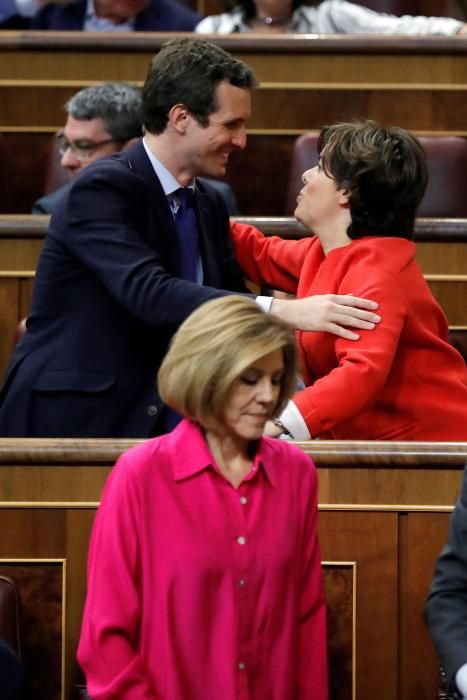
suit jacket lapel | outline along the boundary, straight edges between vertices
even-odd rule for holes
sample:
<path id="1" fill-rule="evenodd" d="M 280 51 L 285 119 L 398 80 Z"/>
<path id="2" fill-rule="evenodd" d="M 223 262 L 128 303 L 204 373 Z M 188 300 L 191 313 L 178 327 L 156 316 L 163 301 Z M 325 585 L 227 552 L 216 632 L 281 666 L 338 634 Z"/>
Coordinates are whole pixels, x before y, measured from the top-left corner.
<path id="1" fill-rule="evenodd" d="M 151 192 L 151 202 L 161 229 L 156 235 L 162 243 L 163 250 L 159 246 L 161 257 L 167 265 L 167 269 L 173 274 L 180 275 L 180 267 L 177 263 L 179 255 L 175 223 L 163 189 L 148 158 L 141 140 L 125 152 L 115 157 L 127 163 L 128 167 L 142 179 Z M 203 268 L 203 285 L 221 286 L 219 239 L 220 232 L 216 230 L 217 217 L 213 217 L 213 208 L 212 199 L 200 185 L 196 189 L 196 213 L 199 242 Z"/>
<path id="2" fill-rule="evenodd" d="M 151 206 L 154 212 L 154 220 L 157 224 L 157 232 L 150 233 L 152 239 L 159 241 L 157 249 L 169 272 L 173 274 L 179 274 L 176 262 L 178 258 L 178 251 L 175 225 L 172 213 L 163 189 L 143 146 L 142 139 L 138 143 L 129 148 L 127 152 L 118 155 L 136 175 L 143 180 L 151 195 Z"/>

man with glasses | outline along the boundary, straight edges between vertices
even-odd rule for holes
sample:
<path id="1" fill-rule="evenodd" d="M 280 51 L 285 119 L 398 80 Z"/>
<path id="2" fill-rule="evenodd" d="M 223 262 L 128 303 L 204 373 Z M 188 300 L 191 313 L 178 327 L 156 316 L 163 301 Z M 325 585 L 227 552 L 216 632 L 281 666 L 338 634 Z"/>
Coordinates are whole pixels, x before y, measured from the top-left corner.
<path id="1" fill-rule="evenodd" d="M 108 82 L 86 88 L 75 94 L 64 106 L 67 116 L 66 124 L 56 137 L 62 167 L 67 170 L 71 182 L 81 170 L 100 158 L 128 148 L 142 135 L 142 98 L 140 88 L 121 82 Z M 32 208 L 32 214 L 51 214 L 58 201 L 69 191 L 70 183 L 36 200 Z"/>

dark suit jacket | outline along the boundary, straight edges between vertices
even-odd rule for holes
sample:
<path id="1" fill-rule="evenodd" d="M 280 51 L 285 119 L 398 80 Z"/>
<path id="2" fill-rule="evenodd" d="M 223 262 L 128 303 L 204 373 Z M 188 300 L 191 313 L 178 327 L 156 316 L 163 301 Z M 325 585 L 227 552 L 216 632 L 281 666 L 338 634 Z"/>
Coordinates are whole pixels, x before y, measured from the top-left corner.
<path id="1" fill-rule="evenodd" d="M 24 671 L 20 660 L 4 640 L 0 638 L 0 688 L 1 692 L 0 697 L 4 700 L 21 700 L 25 698 L 24 691 L 25 693 Z"/>
<path id="2" fill-rule="evenodd" d="M 166 198 L 141 142 L 124 153 L 100 160 L 84 169 L 54 212 L 38 266 L 30 314 L 25 335 L 15 349 L 0 396 L 0 436 L 49 436 L 144 437 L 155 432 L 162 405 L 155 387 L 156 374 L 173 333 L 188 315 L 203 302 L 228 293 L 219 290 L 246 291 L 242 274 L 232 255 L 227 212 L 222 197 L 205 182 L 197 184 L 196 211 L 205 287 L 179 279 L 179 258 L 174 220 Z"/>
<path id="3" fill-rule="evenodd" d="M 192 31 L 202 17 L 198 13 L 175 0 L 151 0 L 150 5 L 142 12 L 136 16 L 134 30 L 139 31 Z M 32 20 L 32 29 L 69 30 L 82 30 L 87 6 L 87 0 L 76 0 L 65 4 L 49 4 L 43 7 Z"/>
<path id="4" fill-rule="evenodd" d="M 430 594 L 425 606 L 425 619 L 431 634 L 441 662 L 452 686 L 455 674 L 460 667 L 467 662 L 467 467 L 465 468 L 461 494 L 451 518 L 448 541 L 437 562 L 431 588 Z"/>
<path id="5" fill-rule="evenodd" d="M 71 182 L 43 196 L 34 202 L 32 209 L 32 214 L 52 214 L 54 210 L 61 198 L 66 196 L 71 186 Z M 198 178 L 198 183 L 206 182 L 209 184 L 221 194 L 225 202 L 229 216 L 239 215 L 236 198 L 234 192 L 228 184 L 222 181 L 211 178 Z"/>
<path id="6" fill-rule="evenodd" d="M 29 18 L 22 17 L 18 15 L 14 15 L 0 23 L 0 30 L 16 30 L 29 29 L 31 25 L 31 19 Z"/>

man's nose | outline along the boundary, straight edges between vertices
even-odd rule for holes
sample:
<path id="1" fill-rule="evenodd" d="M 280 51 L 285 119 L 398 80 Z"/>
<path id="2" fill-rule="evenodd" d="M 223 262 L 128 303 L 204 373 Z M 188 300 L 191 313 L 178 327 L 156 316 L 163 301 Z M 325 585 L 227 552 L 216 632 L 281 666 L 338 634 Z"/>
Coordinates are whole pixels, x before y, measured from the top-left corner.
<path id="1" fill-rule="evenodd" d="M 232 142 L 237 149 L 243 150 L 246 146 L 247 140 L 247 136 L 246 127 L 241 127 L 243 128 L 239 129 L 232 139 Z"/>
<path id="2" fill-rule="evenodd" d="M 75 169 L 80 166 L 80 162 L 76 158 L 73 153 L 72 149 L 69 146 L 64 152 L 61 158 L 60 163 L 62 167 L 69 169 Z"/>

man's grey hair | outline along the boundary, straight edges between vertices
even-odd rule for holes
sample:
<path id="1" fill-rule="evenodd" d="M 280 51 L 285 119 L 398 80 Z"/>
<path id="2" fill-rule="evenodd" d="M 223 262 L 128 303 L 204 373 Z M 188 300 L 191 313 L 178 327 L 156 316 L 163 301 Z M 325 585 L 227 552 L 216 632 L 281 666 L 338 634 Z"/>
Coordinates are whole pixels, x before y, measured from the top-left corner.
<path id="1" fill-rule="evenodd" d="M 107 82 L 84 88 L 67 101 L 64 107 L 65 111 L 75 119 L 80 120 L 89 120 L 101 117 L 107 131 L 115 141 L 123 144 L 131 139 L 142 136 L 142 97 L 140 88 L 123 82 Z"/>

